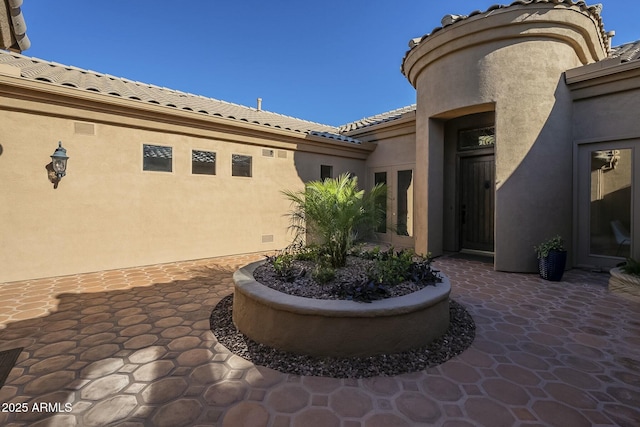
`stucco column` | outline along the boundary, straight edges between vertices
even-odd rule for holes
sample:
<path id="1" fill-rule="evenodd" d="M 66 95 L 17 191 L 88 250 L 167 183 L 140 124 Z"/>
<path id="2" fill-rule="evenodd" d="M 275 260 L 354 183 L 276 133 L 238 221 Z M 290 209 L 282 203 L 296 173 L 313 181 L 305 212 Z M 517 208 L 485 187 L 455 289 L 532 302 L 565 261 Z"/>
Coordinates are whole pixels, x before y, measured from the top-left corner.
<path id="1" fill-rule="evenodd" d="M 579 5 L 532 3 L 501 8 L 458 21 L 423 38 L 406 54 L 402 70 L 417 91 L 416 142 L 416 251 L 438 254 L 442 251 L 443 193 L 443 169 L 457 165 L 445 163 L 443 123 L 451 119 L 482 111 L 495 111 L 496 144 L 495 149 L 495 269 L 509 271 L 536 271 L 533 246 L 555 234 L 561 234 L 569 244 L 572 240 L 572 154 L 571 131 L 572 103 L 563 75 L 565 70 L 604 58 L 606 54 L 606 39 L 596 11 Z"/>

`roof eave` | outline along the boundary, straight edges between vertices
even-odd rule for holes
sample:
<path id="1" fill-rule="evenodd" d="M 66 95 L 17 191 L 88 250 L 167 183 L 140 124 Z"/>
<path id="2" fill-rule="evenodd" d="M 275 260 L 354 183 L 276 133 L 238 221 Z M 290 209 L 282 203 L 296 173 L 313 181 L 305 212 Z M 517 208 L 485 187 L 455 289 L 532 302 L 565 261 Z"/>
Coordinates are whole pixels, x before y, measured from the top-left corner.
<path id="1" fill-rule="evenodd" d="M 303 132 L 277 128 L 189 111 L 93 92 L 71 87 L 54 85 L 11 75 L 0 72 L 0 98 L 10 98 L 50 105 L 54 104 L 62 107 L 79 108 L 92 111 L 98 115 L 104 114 L 136 120 L 159 122 L 171 126 L 189 126 L 195 129 L 214 130 L 237 136 L 250 136 L 256 140 L 242 138 L 242 142 L 254 145 L 266 145 L 270 139 L 278 148 L 283 148 L 285 144 L 292 149 L 315 152 L 337 151 L 348 157 L 362 157 L 374 149 L 369 144 L 346 142 L 339 140 L 333 140 L 323 136 L 310 135 Z M 71 113 L 66 113 L 64 108 L 56 108 L 55 113 L 44 105 L 37 111 L 43 114 L 54 115 L 79 119 Z M 84 115 L 83 120 L 104 121 L 90 115 Z M 127 125 L 120 120 L 113 118 L 112 123 Z M 325 148 L 315 147 L 321 143 Z"/>
<path id="2" fill-rule="evenodd" d="M 599 78 L 638 69 L 640 69 L 640 60 L 632 61 L 623 61 L 619 58 L 608 58 L 598 62 L 575 68 L 565 71 L 565 77 L 566 83 L 570 85 L 576 83 Z"/>
<path id="3" fill-rule="evenodd" d="M 383 121 L 344 132 L 344 135 L 357 139 L 361 139 L 369 134 L 400 127 L 404 127 L 406 125 L 416 121 L 416 109 L 405 113 L 400 117 L 389 120 Z"/>

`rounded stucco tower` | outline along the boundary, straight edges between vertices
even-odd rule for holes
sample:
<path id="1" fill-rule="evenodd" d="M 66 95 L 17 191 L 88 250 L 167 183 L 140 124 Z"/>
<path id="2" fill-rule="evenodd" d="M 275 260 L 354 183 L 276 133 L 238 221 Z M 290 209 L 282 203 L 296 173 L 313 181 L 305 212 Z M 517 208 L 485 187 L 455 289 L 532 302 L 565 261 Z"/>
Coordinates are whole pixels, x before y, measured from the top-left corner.
<path id="1" fill-rule="evenodd" d="M 419 39 L 412 40 L 401 70 L 417 91 L 415 201 L 415 223 L 416 251 L 435 254 L 466 249 L 494 252 L 496 270 L 507 271 L 536 271 L 533 246 L 556 234 L 562 234 L 571 253 L 573 192 L 572 113 L 571 94 L 564 81 L 564 71 L 607 57 L 609 42 L 601 21 L 599 6 L 588 7 L 581 1 L 517 1 L 509 6 L 496 6 L 485 12 L 475 12 L 469 16 L 445 16 L 442 27 Z"/>

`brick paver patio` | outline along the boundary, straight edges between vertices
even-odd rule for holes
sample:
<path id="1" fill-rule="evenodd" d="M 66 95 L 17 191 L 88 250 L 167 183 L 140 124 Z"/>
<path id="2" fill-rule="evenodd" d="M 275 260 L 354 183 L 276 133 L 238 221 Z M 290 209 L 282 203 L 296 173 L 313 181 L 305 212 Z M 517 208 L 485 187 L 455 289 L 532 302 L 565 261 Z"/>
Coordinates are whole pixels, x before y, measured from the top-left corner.
<path id="1" fill-rule="evenodd" d="M 432 425 L 453 426 L 544 426 L 640 425 L 640 304 L 607 292 L 607 275 L 574 270 L 567 273 L 562 283 L 545 282 L 534 275 L 498 273 L 482 262 L 441 257 L 434 264 L 451 278 L 454 298 L 472 314 L 477 326 L 476 340 L 468 350 L 444 364 L 425 371 L 393 377 L 346 379 L 292 376 L 257 366 L 228 352 L 209 331 L 209 314 L 217 302 L 232 291 L 232 273 L 238 266 L 261 257 L 254 255 L 188 262 L 4 284 L 0 288 L 0 350 L 25 347 L 0 394 L 0 425 L 13 426 L 144 426 L 327 426 L 358 427 Z M 40 412 L 33 411 L 33 403 L 51 403 Z M 27 403 L 27 412 L 15 412 L 24 406 L 10 404 Z"/>

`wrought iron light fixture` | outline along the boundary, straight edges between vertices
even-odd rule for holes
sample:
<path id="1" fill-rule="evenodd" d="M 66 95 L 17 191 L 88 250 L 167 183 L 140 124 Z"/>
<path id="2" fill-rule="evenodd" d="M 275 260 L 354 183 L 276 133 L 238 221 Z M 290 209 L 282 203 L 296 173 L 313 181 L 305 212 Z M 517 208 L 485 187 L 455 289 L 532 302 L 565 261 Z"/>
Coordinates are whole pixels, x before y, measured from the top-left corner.
<path id="1" fill-rule="evenodd" d="M 64 177 L 66 173 L 67 161 L 69 157 L 66 154 L 66 149 L 62 147 L 61 140 L 58 147 L 51 156 L 52 162 L 52 166 L 58 180 L 59 181 L 63 177 Z"/>

